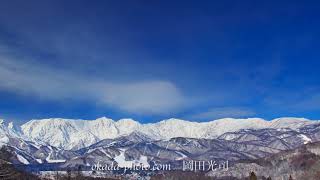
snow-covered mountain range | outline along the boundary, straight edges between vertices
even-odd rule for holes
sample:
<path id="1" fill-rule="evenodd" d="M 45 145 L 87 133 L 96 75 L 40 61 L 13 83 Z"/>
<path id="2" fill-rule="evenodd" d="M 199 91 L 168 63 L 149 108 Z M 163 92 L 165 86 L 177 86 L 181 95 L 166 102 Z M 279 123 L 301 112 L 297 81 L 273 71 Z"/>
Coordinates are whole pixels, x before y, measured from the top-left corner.
<path id="1" fill-rule="evenodd" d="M 243 129 L 255 129 L 272 128 L 276 129 L 283 128 L 287 128 L 296 129 L 308 124 L 318 123 L 317 122 L 302 118 L 280 118 L 269 121 L 260 118 L 238 119 L 228 118 L 220 119 L 208 122 L 193 122 L 177 119 L 169 119 L 154 123 L 142 124 L 131 119 L 121 119 L 117 121 L 103 117 L 95 120 L 83 120 L 63 119 L 57 118 L 37 120 L 32 120 L 26 123 L 21 126 L 21 133 L 26 137 L 32 140 L 44 142 L 56 147 L 69 150 L 74 150 L 86 147 L 99 141 L 105 139 L 111 139 L 130 134 L 133 132 L 139 132 L 144 134 L 155 140 L 168 139 L 176 137 L 197 138 L 205 138 L 210 139 L 215 138 L 227 132 L 234 132 Z"/>
<path id="2" fill-rule="evenodd" d="M 131 119 L 123 119 L 116 121 L 104 117 L 94 120 L 76 120 L 52 118 L 54 119 L 32 120 L 18 127 L 14 127 L 12 123 L 6 125 L 1 119 L 0 128 L 0 144 L 6 146 L 14 155 L 11 162 L 26 164 L 61 163 L 65 166 L 88 165 L 99 162 L 100 160 L 125 164 L 129 162 L 149 163 L 152 159 L 158 161 L 175 163 L 185 158 L 194 159 L 209 159 L 213 157 L 218 159 L 234 161 L 244 159 L 252 159 L 259 158 L 285 150 L 293 149 L 305 144 L 320 141 L 320 121 L 309 120 L 302 118 L 280 118 L 269 121 L 257 118 L 241 119 L 226 118 L 208 122 L 199 123 L 176 119 L 164 120 L 156 123 L 142 124 Z"/>

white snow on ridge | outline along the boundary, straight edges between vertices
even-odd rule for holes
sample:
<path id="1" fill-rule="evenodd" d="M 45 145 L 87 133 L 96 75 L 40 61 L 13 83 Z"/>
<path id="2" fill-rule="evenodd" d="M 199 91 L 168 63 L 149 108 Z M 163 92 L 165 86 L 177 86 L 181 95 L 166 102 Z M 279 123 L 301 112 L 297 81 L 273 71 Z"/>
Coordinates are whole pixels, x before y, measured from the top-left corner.
<path id="1" fill-rule="evenodd" d="M 175 160 L 181 160 L 186 158 L 188 157 L 184 154 L 178 151 L 174 151 L 182 157 L 180 157 Z"/>
<path id="2" fill-rule="evenodd" d="M 51 156 L 52 152 L 50 152 L 47 157 L 46 160 L 48 163 L 62 163 L 66 161 L 67 160 L 61 160 L 63 159 L 59 160 L 57 159 L 55 160 L 51 159 Z"/>
<path id="3" fill-rule="evenodd" d="M 38 163 L 42 164 L 44 162 L 40 159 L 35 159 Z"/>
<path id="4" fill-rule="evenodd" d="M 125 149 L 120 149 L 120 155 L 119 155 L 115 157 L 114 158 L 114 159 L 117 163 L 119 167 L 121 167 L 125 168 L 125 167 L 129 168 L 133 166 L 138 166 L 142 164 L 144 167 L 148 167 L 150 166 L 148 162 L 147 161 L 147 157 L 145 156 L 140 156 L 139 160 L 137 160 L 129 161 L 125 160 Z"/>
<path id="5" fill-rule="evenodd" d="M 303 142 L 304 140 L 304 144 L 307 144 L 313 141 L 310 139 L 310 138 L 303 134 L 300 134 L 299 137 L 302 138 Z"/>
<path id="6" fill-rule="evenodd" d="M 26 164 L 30 164 L 28 160 L 27 160 L 22 156 L 18 154 L 17 153 L 17 158 L 21 163 Z"/>
<path id="7" fill-rule="evenodd" d="M 141 124 L 138 122 L 131 119 L 123 119 L 116 121 L 103 117 L 95 120 L 84 120 L 64 119 L 58 118 L 38 120 L 32 120 L 26 123 L 21 126 L 22 134 L 32 140 L 40 140 L 53 146 L 65 149 L 79 149 L 97 142 L 103 139 L 110 139 L 115 138 L 135 132 L 140 132 L 154 139 L 169 139 L 175 137 L 202 138 L 215 138 L 227 132 L 233 132 L 242 129 L 251 129 L 274 128 L 278 129 L 287 128 L 296 129 L 305 125 L 316 123 L 320 121 L 314 121 L 302 118 L 280 118 L 269 121 L 259 118 L 238 119 L 228 118 L 220 119 L 208 122 L 194 122 L 172 118 L 155 123 Z"/>
<path id="8" fill-rule="evenodd" d="M 1 145 L 5 144 L 9 142 L 9 138 L 5 135 L 4 134 L 0 134 L 0 143 Z"/>

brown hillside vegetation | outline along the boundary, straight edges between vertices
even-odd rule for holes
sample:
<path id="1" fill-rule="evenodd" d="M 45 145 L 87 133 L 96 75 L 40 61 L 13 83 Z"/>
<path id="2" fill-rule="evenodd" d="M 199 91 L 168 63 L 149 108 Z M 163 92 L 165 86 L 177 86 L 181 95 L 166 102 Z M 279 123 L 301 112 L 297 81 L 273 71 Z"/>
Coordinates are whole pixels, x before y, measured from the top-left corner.
<path id="1" fill-rule="evenodd" d="M 273 180 L 292 179 L 315 180 L 320 179 L 320 142 L 317 142 L 304 145 L 294 150 L 286 151 L 264 158 L 245 162 L 241 162 L 237 163 L 233 166 L 227 171 L 215 172 L 211 172 L 207 174 L 212 177 L 221 178 L 226 176 L 230 176 L 235 177 L 239 179 L 243 179 L 248 178 L 248 173 L 254 172 L 258 179 L 268 179 L 265 177 L 269 177 Z"/>

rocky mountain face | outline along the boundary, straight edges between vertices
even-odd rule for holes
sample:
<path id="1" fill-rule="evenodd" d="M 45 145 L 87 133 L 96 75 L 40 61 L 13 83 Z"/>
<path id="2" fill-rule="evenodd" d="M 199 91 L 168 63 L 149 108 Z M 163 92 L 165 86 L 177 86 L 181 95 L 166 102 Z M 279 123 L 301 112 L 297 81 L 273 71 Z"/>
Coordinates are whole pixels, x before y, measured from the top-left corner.
<path id="1" fill-rule="evenodd" d="M 263 166 L 255 161 L 281 153 L 304 146 L 309 147 L 310 143 L 320 141 L 320 122 L 296 118 L 283 118 L 267 121 L 260 119 L 224 119 L 203 123 L 199 123 L 173 119 L 167 120 L 152 124 L 142 124 L 129 119 L 115 121 L 105 118 L 101 118 L 93 121 L 57 119 L 33 120 L 23 125 L 19 128 L 14 128 L 12 124 L 6 125 L 2 122 L 0 126 L 0 143 L 15 155 L 11 159 L 12 163 L 29 165 L 36 164 L 56 164 L 61 167 L 90 166 L 99 162 L 108 163 L 116 162 L 121 167 L 131 166 L 132 163 L 148 165 L 155 163 L 169 163 L 180 169 L 183 160 L 202 160 L 229 161 L 235 169 L 229 172 L 234 173 L 244 168 L 243 174 L 235 174 L 235 177 L 246 177 L 249 169 L 256 170 L 258 175 L 263 169 L 259 170 L 260 166 L 269 168 L 268 164 Z M 213 176 L 222 177 L 227 174 L 207 174 Z M 307 152 L 318 153 L 317 147 Z M 251 163 L 238 164 L 242 161 L 250 161 Z M 271 159 L 263 159 L 265 163 Z M 260 174 L 263 176 L 268 174 Z"/>
<path id="2" fill-rule="evenodd" d="M 3 148 L 4 145 L 6 148 L 13 156 L 11 156 L 11 162 L 15 164 L 37 164 L 48 163 L 63 162 L 67 159 L 71 157 L 76 154 L 73 152 L 60 149 L 40 141 L 32 141 L 30 140 L 18 131 L 13 128 L 12 125 L 7 126 L 6 127 L 2 121 L 0 124 L 0 144 Z"/>

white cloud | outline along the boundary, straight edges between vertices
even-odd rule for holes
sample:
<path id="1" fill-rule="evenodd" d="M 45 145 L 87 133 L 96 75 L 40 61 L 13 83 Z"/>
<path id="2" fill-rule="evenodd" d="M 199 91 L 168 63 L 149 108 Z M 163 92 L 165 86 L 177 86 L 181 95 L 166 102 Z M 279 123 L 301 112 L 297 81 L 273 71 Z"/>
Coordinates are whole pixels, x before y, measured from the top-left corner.
<path id="1" fill-rule="evenodd" d="M 221 107 L 217 108 L 212 108 L 204 112 L 199 113 L 191 116 L 192 119 L 198 119 L 211 120 L 221 118 L 238 118 L 254 116 L 255 114 L 256 113 L 252 110 L 247 108 L 239 107 Z"/>
<path id="2" fill-rule="evenodd" d="M 114 82 L 106 81 L 96 78 L 92 78 L 82 75 L 72 73 L 37 64 L 38 63 L 25 63 L 28 61 L 20 61 L 11 56 L 0 54 L 0 89 L 24 95 L 31 96 L 48 100 L 62 101 L 69 100 L 88 100 L 104 104 L 111 107 L 124 111 L 139 114 L 167 114 L 180 109 L 184 104 L 186 100 L 181 91 L 171 81 L 160 81 L 152 80 L 146 81 Z"/>
<path id="3" fill-rule="evenodd" d="M 106 103 L 120 108 L 120 109 L 138 113 L 151 113 L 155 114 L 164 113 L 169 113 L 174 111 L 183 106 L 185 99 L 180 91 L 173 83 L 166 81 L 144 81 L 146 82 L 141 82 L 121 84 L 109 84 L 105 85 L 105 96 L 103 100 Z"/>

